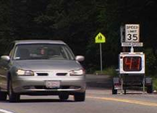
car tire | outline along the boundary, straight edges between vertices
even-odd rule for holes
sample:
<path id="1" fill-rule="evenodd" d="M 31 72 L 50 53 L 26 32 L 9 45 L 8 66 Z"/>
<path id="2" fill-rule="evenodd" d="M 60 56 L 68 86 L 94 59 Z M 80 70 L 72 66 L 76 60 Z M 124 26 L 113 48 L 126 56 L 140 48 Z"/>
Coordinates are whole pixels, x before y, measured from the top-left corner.
<path id="1" fill-rule="evenodd" d="M 18 102 L 20 99 L 20 95 L 16 93 L 13 92 L 12 83 L 12 81 L 10 79 L 8 85 L 8 90 L 9 102 Z"/>
<path id="2" fill-rule="evenodd" d="M 85 94 L 86 96 L 85 92 L 81 93 L 76 93 L 74 96 L 74 100 L 79 102 L 80 101 L 85 101 Z"/>
<path id="3" fill-rule="evenodd" d="M 61 94 L 60 93 L 59 97 L 61 101 L 66 101 L 69 97 L 69 95 L 67 94 L 63 94 L 65 93 Z"/>
<path id="4" fill-rule="evenodd" d="M 0 91 L 0 101 L 5 101 L 7 98 L 7 93 L 2 91 Z"/>

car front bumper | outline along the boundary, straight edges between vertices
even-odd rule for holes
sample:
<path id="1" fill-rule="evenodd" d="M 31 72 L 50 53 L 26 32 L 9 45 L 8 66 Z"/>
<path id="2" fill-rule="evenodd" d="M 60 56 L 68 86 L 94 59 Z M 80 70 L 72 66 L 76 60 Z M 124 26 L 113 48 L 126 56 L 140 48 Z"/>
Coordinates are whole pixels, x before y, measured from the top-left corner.
<path id="1" fill-rule="evenodd" d="M 21 77 L 18 77 L 12 81 L 13 85 L 12 83 L 13 91 L 16 93 L 23 94 L 27 94 L 39 95 L 44 94 L 48 95 L 59 94 L 61 92 L 66 92 L 70 94 L 76 93 L 79 92 L 85 92 L 86 88 L 86 84 L 85 77 L 83 74 L 83 76 L 79 76 L 65 77 L 50 77 L 44 78 L 46 77 L 29 77 L 25 76 Z M 57 82 L 59 83 L 59 87 L 47 87 L 46 82 L 49 81 L 53 83 L 53 82 Z"/>

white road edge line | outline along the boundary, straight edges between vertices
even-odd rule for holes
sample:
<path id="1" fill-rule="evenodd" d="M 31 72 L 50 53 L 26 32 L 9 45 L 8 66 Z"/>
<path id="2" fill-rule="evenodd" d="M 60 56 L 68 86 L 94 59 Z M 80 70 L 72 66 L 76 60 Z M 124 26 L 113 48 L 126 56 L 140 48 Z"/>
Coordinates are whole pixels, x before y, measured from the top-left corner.
<path id="1" fill-rule="evenodd" d="M 0 113 L 2 112 L 3 113 L 13 113 L 13 112 L 2 109 L 0 109 Z"/>

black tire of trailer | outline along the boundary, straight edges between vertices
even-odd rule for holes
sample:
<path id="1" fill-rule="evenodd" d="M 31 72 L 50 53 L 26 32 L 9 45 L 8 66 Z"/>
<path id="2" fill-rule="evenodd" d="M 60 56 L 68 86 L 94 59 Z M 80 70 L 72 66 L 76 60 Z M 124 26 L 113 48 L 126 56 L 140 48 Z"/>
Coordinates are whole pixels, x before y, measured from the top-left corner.
<path id="1" fill-rule="evenodd" d="M 147 85 L 147 93 L 152 94 L 153 92 L 153 85 L 149 85 L 148 87 Z"/>
<path id="2" fill-rule="evenodd" d="M 117 91 L 114 87 L 113 85 L 112 90 L 112 94 L 117 94 Z"/>
<path id="3" fill-rule="evenodd" d="M 125 96 L 127 93 L 127 89 L 125 87 L 124 92 Z"/>

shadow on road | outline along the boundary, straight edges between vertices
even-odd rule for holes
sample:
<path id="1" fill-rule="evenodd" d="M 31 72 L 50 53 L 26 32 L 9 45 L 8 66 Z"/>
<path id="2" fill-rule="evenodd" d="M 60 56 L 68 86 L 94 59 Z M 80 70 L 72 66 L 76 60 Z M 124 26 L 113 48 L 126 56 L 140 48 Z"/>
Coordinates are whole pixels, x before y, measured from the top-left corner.
<path id="1" fill-rule="evenodd" d="M 76 101 L 70 100 L 61 101 L 60 99 L 39 99 L 35 98 L 37 99 L 22 99 L 17 102 L 10 102 L 13 103 L 50 103 L 48 102 L 52 103 L 51 102 L 55 103 L 53 102 L 58 103 L 56 102 L 61 103 L 62 102 L 63 103 L 67 103 L 71 102 L 69 103 L 74 102 Z M 10 103 L 8 100 L 6 101 L 1 101 L 1 103 Z"/>
<path id="2" fill-rule="evenodd" d="M 40 103 L 47 102 L 45 103 L 50 102 L 60 102 L 58 103 L 62 102 L 66 102 L 64 103 L 71 102 L 75 102 L 71 100 L 60 101 L 62 100 L 59 99 L 22 99 L 17 103 Z"/>

